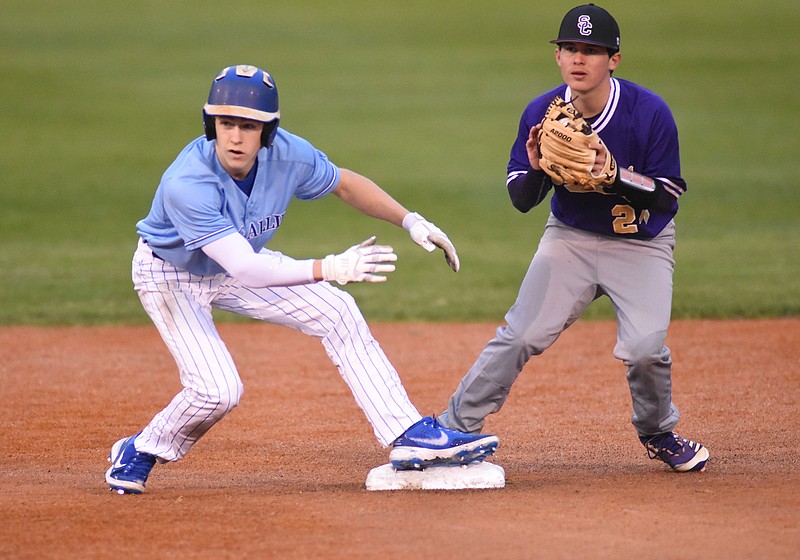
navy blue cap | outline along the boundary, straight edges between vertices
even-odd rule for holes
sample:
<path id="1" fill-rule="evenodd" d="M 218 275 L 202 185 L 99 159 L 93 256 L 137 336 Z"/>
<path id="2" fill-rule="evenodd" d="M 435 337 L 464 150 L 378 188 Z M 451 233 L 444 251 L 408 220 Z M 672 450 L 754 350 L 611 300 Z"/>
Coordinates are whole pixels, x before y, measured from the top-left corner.
<path id="1" fill-rule="evenodd" d="M 574 8 L 567 13 L 562 20 L 557 39 L 549 41 L 554 44 L 559 44 L 565 42 L 575 42 L 595 45 L 618 51 L 620 47 L 620 33 L 618 24 L 611 14 L 604 9 L 593 4 L 586 4 Z"/>

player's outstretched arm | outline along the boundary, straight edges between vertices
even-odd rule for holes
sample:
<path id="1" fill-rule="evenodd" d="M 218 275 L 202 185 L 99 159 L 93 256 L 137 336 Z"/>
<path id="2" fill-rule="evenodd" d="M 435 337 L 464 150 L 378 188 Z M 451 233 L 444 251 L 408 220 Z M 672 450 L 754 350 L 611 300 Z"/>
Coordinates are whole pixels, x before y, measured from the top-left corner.
<path id="1" fill-rule="evenodd" d="M 454 271 L 458 271 L 460 267 L 458 256 L 454 246 L 445 233 L 440 229 L 420 215 L 409 211 L 371 180 L 355 172 L 345 169 L 340 169 L 340 183 L 333 192 L 344 202 L 363 213 L 369 216 L 384 220 L 407 230 L 413 241 L 431 253 L 438 247 L 444 251 L 446 261 Z"/>
<path id="2" fill-rule="evenodd" d="M 370 179 L 357 173 L 340 167 L 340 181 L 333 193 L 348 205 L 368 216 L 386 221 L 400 227 L 403 219 L 410 212 Z"/>
<path id="3" fill-rule="evenodd" d="M 398 258 L 390 246 L 376 245 L 374 236 L 357 245 L 352 246 L 341 254 L 329 255 L 322 259 L 295 260 L 278 252 L 268 251 L 254 252 L 249 243 L 238 233 L 232 233 L 202 247 L 203 251 L 223 267 L 230 275 L 249 287 L 256 288 L 307 284 L 322 281 L 335 281 L 342 285 L 351 282 L 383 282 L 387 278 L 380 274 L 394 271 L 396 267 L 392 263 Z"/>

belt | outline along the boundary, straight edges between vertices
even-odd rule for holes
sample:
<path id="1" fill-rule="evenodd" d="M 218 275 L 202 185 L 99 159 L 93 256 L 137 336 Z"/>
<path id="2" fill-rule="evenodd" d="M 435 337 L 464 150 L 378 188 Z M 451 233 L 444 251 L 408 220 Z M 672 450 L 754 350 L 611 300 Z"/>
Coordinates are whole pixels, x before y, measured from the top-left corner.
<path id="1" fill-rule="evenodd" d="M 154 251 L 151 248 L 151 252 L 153 256 L 153 257 L 159 260 L 166 261 Z M 147 245 L 147 241 L 143 240 L 141 241 L 146 245 Z"/>

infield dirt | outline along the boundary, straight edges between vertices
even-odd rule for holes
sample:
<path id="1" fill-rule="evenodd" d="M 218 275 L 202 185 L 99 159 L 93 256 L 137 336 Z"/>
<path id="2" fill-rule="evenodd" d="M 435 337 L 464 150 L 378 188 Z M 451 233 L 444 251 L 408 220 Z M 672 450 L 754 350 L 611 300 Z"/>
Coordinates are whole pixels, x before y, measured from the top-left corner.
<path id="1" fill-rule="evenodd" d="M 153 327 L 63 328 L 8 327 L 0 329 L 0 375 L 3 399 L 0 439 L 0 557 L 5 558 L 456 558 L 796 558 L 800 547 L 800 463 L 798 459 L 800 318 L 751 321 L 673 321 L 667 342 L 673 353 L 673 396 L 683 415 L 677 431 L 708 446 L 712 457 L 704 473 L 677 474 L 647 457 L 630 424 L 630 400 L 623 366 L 612 357 L 614 322 L 577 322 L 549 351 L 528 363 L 502 411 L 489 419 L 486 430 L 499 435 L 502 444 L 492 460 L 506 469 L 507 487 L 496 490 L 367 492 L 365 475 L 388 458 L 320 344 L 294 331 L 262 324 L 221 324 L 220 330 L 239 367 L 246 389 L 240 406 L 210 432 L 182 462 L 156 466 L 143 496 L 121 496 L 110 493 L 103 479 L 108 451 L 116 439 L 136 432 L 181 389 L 174 365 Z M 372 330 L 403 379 L 410 396 L 424 414 L 440 412 L 461 377 L 494 332 L 495 324 L 397 324 L 373 324 Z"/>

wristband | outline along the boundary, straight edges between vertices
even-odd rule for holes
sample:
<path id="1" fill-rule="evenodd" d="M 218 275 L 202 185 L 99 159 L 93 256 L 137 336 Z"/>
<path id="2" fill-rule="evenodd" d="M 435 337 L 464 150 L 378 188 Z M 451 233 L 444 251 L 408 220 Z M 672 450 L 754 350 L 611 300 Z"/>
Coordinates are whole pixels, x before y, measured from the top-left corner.
<path id="1" fill-rule="evenodd" d="M 656 186 L 655 180 L 647 176 L 635 172 L 626 168 L 620 168 L 618 179 L 623 185 L 642 192 L 651 193 L 655 192 Z"/>

